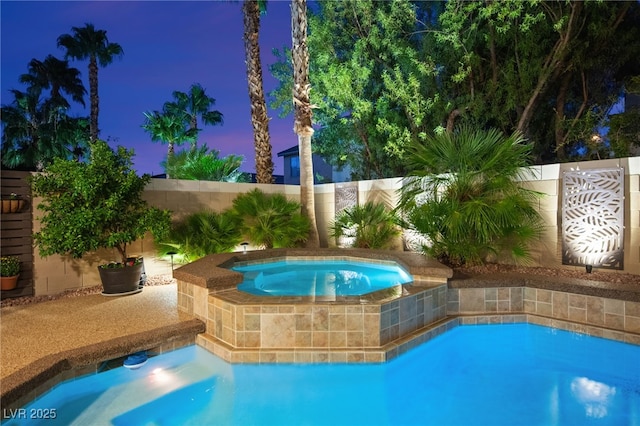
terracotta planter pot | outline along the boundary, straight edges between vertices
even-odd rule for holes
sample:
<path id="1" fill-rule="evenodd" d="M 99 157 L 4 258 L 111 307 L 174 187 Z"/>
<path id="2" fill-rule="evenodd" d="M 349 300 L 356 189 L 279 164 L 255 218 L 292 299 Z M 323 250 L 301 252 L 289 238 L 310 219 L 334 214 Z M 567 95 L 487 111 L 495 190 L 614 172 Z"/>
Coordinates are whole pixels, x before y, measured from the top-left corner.
<path id="1" fill-rule="evenodd" d="M 137 265 L 118 268 L 106 268 L 98 267 L 99 273 L 101 278 L 103 289 L 105 294 L 112 294 L 127 293 L 135 291 L 139 289 L 139 285 L 143 268 L 143 264 L 141 263 Z"/>
<path id="2" fill-rule="evenodd" d="M 0 277 L 0 288 L 2 291 L 6 291 L 15 289 L 17 287 L 17 283 L 19 276 L 20 275 L 14 275 L 16 276 L 6 277 Z"/>
<path id="3" fill-rule="evenodd" d="M 22 199 L 1 199 L 1 212 L 4 214 L 13 213 L 17 213 L 22 211 L 26 204 L 26 201 Z"/>

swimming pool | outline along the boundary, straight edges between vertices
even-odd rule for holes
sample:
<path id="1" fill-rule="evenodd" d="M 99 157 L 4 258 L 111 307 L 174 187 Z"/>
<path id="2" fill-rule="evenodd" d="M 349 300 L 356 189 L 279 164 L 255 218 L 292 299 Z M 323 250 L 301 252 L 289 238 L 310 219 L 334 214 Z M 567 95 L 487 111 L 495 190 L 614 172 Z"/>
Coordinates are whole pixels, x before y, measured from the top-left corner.
<path id="1" fill-rule="evenodd" d="M 272 296 L 355 296 L 362 295 L 413 281 L 412 276 L 395 262 L 379 263 L 373 263 L 362 261 L 330 260 L 326 259 L 308 260 L 289 260 L 253 263 L 233 266 L 232 270 L 243 273 L 244 279 L 242 283 L 238 285 L 238 290 L 257 295 Z"/>
<path id="2" fill-rule="evenodd" d="M 416 425 L 421 424 L 444 425 L 583 425 L 640 425 L 640 346 L 627 344 L 530 324 L 459 326 L 385 364 L 274 364 L 270 365 L 228 364 L 200 347 L 192 346 L 152 358 L 141 369 L 132 371 L 121 368 L 61 384 L 25 408 L 25 416 L 55 409 L 56 419 L 31 419 L 28 424 L 129 425 L 137 424 L 180 425 Z M 8 425 L 25 424 L 24 420 L 13 418 Z"/>

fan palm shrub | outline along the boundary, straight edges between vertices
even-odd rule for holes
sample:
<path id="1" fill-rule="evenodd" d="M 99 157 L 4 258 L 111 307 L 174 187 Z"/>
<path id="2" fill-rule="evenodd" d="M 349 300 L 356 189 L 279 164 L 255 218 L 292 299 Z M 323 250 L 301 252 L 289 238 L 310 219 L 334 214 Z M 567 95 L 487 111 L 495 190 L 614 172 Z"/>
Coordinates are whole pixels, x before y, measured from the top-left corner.
<path id="1" fill-rule="evenodd" d="M 336 239 L 336 245 L 341 240 L 345 239 L 351 242 L 351 247 L 378 249 L 386 249 L 392 246 L 395 238 L 400 234 L 397 217 L 393 211 L 389 209 L 382 203 L 367 202 L 363 205 L 356 205 L 340 212 L 330 227 L 330 235 Z"/>
<path id="2" fill-rule="evenodd" d="M 482 130 L 463 127 L 453 132 L 427 136 L 423 142 L 416 142 L 411 146 L 408 161 L 411 172 L 401 191 L 400 207 L 411 228 L 427 238 L 428 244 L 423 245 L 423 252 L 449 265 L 475 264 L 484 262 L 491 256 L 501 256 L 508 253 L 515 261 L 524 261 L 530 257 L 529 245 L 539 237 L 543 229 L 543 222 L 535 207 L 538 198 L 542 194 L 519 186 L 517 181 L 530 165 L 531 145 L 527 144 L 521 134 L 515 133 L 507 137 L 496 130 Z"/>
<path id="3" fill-rule="evenodd" d="M 288 200 L 283 194 L 266 194 L 257 188 L 249 192 L 238 195 L 233 201 L 233 210 L 242 220 L 243 233 L 253 245 L 268 248 L 295 247 L 306 241 L 309 235 L 310 223 L 308 219 L 301 214 L 301 207 L 299 203 Z"/>
<path id="4" fill-rule="evenodd" d="M 243 156 L 230 155 L 226 157 L 220 158 L 217 150 L 208 151 L 208 146 L 204 145 L 199 147 L 195 147 L 176 153 L 168 158 L 163 164 L 167 175 L 174 179 L 197 180 L 232 182 L 249 182 L 249 176 L 239 170 L 243 160 Z"/>
<path id="5" fill-rule="evenodd" d="M 172 253 L 177 263 L 189 263 L 209 254 L 216 253 L 231 252 L 240 243 L 242 238 L 240 217 L 227 210 L 219 213 L 212 211 L 203 211 L 192 214 L 173 224 L 166 239 L 156 245 L 160 256 L 165 257 Z"/>

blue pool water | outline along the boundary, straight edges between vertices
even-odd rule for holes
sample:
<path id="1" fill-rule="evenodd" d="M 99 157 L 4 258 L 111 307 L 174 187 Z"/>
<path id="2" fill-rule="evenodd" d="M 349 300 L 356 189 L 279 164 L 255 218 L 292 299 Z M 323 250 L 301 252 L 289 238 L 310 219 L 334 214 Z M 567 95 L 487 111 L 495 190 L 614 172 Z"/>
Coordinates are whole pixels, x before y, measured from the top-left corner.
<path id="1" fill-rule="evenodd" d="M 412 282 L 413 278 L 402 268 L 396 265 L 334 260 L 288 260 L 265 263 L 259 263 L 233 267 L 232 270 L 244 273 L 244 281 L 238 286 L 238 290 L 257 295 L 276 296 L 352 296 L 361 295 L 391 287 L 397 285 Z"/>
<path id="2" fill-rule="evenodd" d="M 52 420 L 12 420 L 7 424 L 80 425 L 432 425 L 640 425 L 640 347 L 529 324 L 460 326 L 385 364 L 247 365 L 230 365 L 199 347 L 193 346 L 152 358 L 139 370 L 117 369 L 61 384 L 26 408 L 26 414 L 55 408 L 56 418 Z"/>

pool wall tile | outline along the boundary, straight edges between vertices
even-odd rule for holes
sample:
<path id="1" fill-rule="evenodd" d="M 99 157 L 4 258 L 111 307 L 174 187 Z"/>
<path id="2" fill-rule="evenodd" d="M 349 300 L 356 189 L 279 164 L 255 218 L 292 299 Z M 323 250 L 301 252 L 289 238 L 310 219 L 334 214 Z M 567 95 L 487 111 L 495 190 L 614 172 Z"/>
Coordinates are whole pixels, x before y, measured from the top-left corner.
<path id="1" fill-rule="evenodd" d="M 265 303 L 265 299 L 237 291 L 233 288 L 211 290 L 210 294 L 202 291 L 206 288 L 194 289 L 178 286 L 178 303 L 182 310 L 191 309 L 195 316 L 205 314 L 207 319 L 207 338 L 197 340 L 206 348 L 224 359 L 238 362 L 382 362 L 393 358 L 460 324 L 484 324 L 530 322 L 625 341 L 640 340 L 640 303 L 624 301 L 529 286 L 523 280 L 514 285 L 448 288 L 447 284 L 421 282 L 395 287 L 376 296 L 346 297 L 276 297 Z M 208 294 L 208 304 L 193 300 Z"/>
<path id="2" fill-rule="evenodd" d="M 586 300 L 587 312 L 587 317 L 586 322 L 590 324 L 599 325 L 604 325 L 604 301 L 602 297 L 587 296 Z"/>
<path id="3" fill-rule="evenodd" d="M 625 316 L 630 317 L 640 318 L 640 302 L 625 301 L 624 303 L 625 307 Z"/>
<path id="4" fill-rule="evenodd" d="M 552 299 L 553 308 L 552 312 L 552 316 L 558 318 L 563 319 L 567 319 L 569 316 L 568 294 L 560 292 L 553 292 Z"/>
<path id="5" fill-rule="evenodd" d="M 640 340 L 640 303 L 601 297 L 524 287 L 503 287 L 498 289 L 484 288 L 484 315 L 472 320 L 466 319 L 472 323 L 490 323 L 497 320 L 489 314 L 496 312 L 500 314 L 521 312 L 535 315 L 535 322 L 545 325 L 612 339 L 633 342 Z M 448 315 L 477 315 L 482 313 L 477 310 L 480 304 L 477 300 L 479 292 L 475 287 L 452 289 L 456 293 L 448 298 Z M 506 298 L 509 289 L 510 306 L 502 305 L 500 299 Z M 456 299 L 460 299 L 460 305 L 454 304 Z M 501 321 L 505 321 L 503 314 Z"/>

